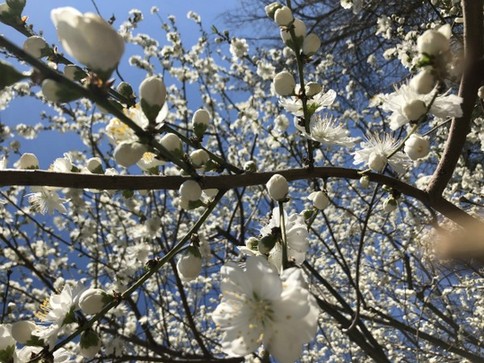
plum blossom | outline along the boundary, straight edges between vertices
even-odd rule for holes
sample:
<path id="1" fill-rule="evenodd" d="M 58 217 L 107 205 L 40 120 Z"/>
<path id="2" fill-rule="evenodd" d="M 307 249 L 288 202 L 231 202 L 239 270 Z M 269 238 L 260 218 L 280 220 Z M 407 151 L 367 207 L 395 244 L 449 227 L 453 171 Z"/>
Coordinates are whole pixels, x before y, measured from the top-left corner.
<path id="1" fill-rule="evenodd" d="M 395 130 L 411 121 L 416 121 L 426 113 L 427 107 L 429 112 L 439 118 L 454 117 L 462 117 L 461 102 L 462 104 L 462 98 L 458 96 L 446 93 L 438 96 L 435 95 L 436 90 L 427 94 L 420 94 L 410 85 L 404 84 L 393 93 L 381 95 L 380 98 L 383 102 L 382 110 L 392 113 L 390 117 L 390 129 Z"/>
<path id="2" fill-rule="evenodd" d="M 255 351 L 262 345 L 281 363 L 293 362 L 298 359 L 302 351 L 302 345 L 313 339 L 316 333 L 319 310 L 315 300 L 306 287 L 300 269 L 296 268 L 286 269 L 280 277 L 262 256 L 248 258 L 245 271 L 234 263 L 228 263 L 221 268 L 222 279 L 221 285 L 222 295 L 222 300 L 213 313 L 213 319 L 219 328 L 223 331 L 222 346 L 223 351 L 231 356 L 244 356 Z"/>
<path id="3" fill-rule="evenodd" d="M 296 265 L 301 265 L 304 261 L 306 257 L 306 253 L 309 247 L 307 227 L 302 217 L 297 214 L 292 214 L 289 216 L 284 212 L 285 227 L 287 244 L 288 250 L 288 260 L 296 263 Z M 273 209 L 272 217 L 269 223 L 261 229 L 261 236 L 271 235 L 274 228 L 279 229 L 281 225 L 280 222 L 280 212 L 278 207 Z M 268 260 L 271 263 L 280 271 L 282 270 L 282 244 L 278 241 L 269 253 Z"/>
<path id="4" fill-rule="evenodd" d="M 407 165 L 408 165 L 410 161 L 406 155 L 400 151 L 393 153 L 399 145 L 398 141 L 394 139 L 388 134 L 384 134 L 382 137 L 375 135 L 370 136 L 367 141 L 361 143 L 361 149 L 354 152 L 354 165 L 365 163 L 373 170 L 377 172 L 382 172 L 387 162 L 393 170 L 398 174 L 403 174 Z M 388 158 L 390 154 L 392 157 Z"/>
<path id="5" fill-rule="evenodd" d="M 310 115 L 320 111 L 326 107 L 330 106 L 334 101 L 336 97 L 336 93 L 334 90 L 330 90 L 324 93 L 322 91 L 311 98 L 307 100 L 307 107 Z M 281 106 L 291 113 L 295 116 L 299 117 L 303 117 L 304 115 L 302 100 L 299 97 L 295 96 L 294 97 L 281 99 L 279 102 Z"/>
<path id="6" fill-rule="evenodd" d="M 32 206 L 42 214 L 53 214 L 55 210 L 59 211 L 61 213 L 67 213 L 67 210 L 63 204 L 68 201 L 66 199 L 60 198 L 56 191 L 52 188 L 48 187 L 32 187 L 33 193 L 27 195 L 28 199 Z"/>
<path id="7" fill-rule="evenodd" d="M 350 147 L 354 145 L 355 139 L 349 136 L 349 131 L 338 120 L 331 116 L 326 116 L 312 115 L 309 127 L 310 130 L 308 134 L 303 127 L 296 122 L 295 124 L 296 128 L 300 130 L 304 136 L 315 141 L 319 142 L 324 145 L 331 146 L 335 145 L 340 146 Z"/>

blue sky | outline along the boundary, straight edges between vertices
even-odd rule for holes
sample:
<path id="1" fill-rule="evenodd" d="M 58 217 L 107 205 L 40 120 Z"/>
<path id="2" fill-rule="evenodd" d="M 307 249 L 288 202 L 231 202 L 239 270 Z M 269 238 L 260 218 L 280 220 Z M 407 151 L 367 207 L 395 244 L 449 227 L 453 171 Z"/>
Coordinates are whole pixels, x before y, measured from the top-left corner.
<path id="1" fill-rule="evenodd" d="M 239 0 L 173 0 L 135 2 L 126 0 L 95 0 L 96 4 L 102 16 L 107 19 L 114 15 L 116 19 L 113 27 L 118 28 L 120 24 L 128 18 L 129 11 L 134 8 L 141 10 L 145 18 L 136 31 L 142 33 L 146 33 L 159 40 L 162 45 L 165 41 L 165 32 L 161 30 L 159 18 L 150 14 L 151 6 L 156 5 L 159 9 L 159 14 L 164 21 L 170 15 L 174 15 L 185 45 L 189 47 L 196 42 L 199 36 L 198 30 L 195 24 L 187 19 L 186 15 L 189 10 L 194 11 L 200 15 L 205 28 L 209 31 L 211 24 L 215 25 L 220 29 L 224 29 L 223 19 L 220 15 L 225 11 L 239 7 Z M 58 42 L 54 26 L 50 18 L 50 13 L 53 8 L 68 6 L 74 7 L 83 12 L 97 12 L 92 0 L 28 0 L 23 14 L 28 17 L 27 24 L 34 24 L 34 31 L 42 34 L 49 44 L 57 44 L 62 52 L 62 48 Z M 87 149 L 75 135 L 68 136 L 46 132 L 33 140 L 20 139 L 21 145 L 20 152 L 32 152 L 38 154 L 41 168 L 47 168 L 54 159 L 61 156 L 64 152 L 75 149 L 82 150 Z M 18 123 L 35 124 L 41 122 L 39 114 L 48 107 L 29 98 L 15 99 L 6 110 L 0 111 L 0 121 L 7 124 L 12 128 Z M 128 58 L 135 51 L 141 51 L 130 46 L 123 57 L 120 64 L 120 71 L 127 81 L 131 81 L 135 89 L 145 75 L 141 70 L 131 68 L 128 64 Z M 23 44 L 25 37 L 7 26 L 0 24 L 0 32 L 19 45 Z M 11 167 L 18 157 L 12 156 L 7 166 Z"/>

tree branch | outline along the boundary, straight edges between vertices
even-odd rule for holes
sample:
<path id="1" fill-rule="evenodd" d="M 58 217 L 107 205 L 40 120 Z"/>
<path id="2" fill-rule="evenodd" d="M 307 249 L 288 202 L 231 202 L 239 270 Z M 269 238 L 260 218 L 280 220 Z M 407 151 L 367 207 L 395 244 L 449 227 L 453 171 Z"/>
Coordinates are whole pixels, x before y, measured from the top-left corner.
<path id="1" fill-rule="evenodd" d="M 462 151 L 467 135 L 470 130 L 470 126 L 478 89 L 481 83 L 484 79 L 483 20 L 483 4 L 482 0 L 463 0 L 464 26 L 464 49 L 467 66 L 462 77 L 459 90 L 459 94 L 463 99 L 462 107 L 463 117 L 453 119 L 450 127 L 449 134 L 442 157 L 429 183 L 427 190 L 431 199 L 439 199 L 452 176 Z"/>

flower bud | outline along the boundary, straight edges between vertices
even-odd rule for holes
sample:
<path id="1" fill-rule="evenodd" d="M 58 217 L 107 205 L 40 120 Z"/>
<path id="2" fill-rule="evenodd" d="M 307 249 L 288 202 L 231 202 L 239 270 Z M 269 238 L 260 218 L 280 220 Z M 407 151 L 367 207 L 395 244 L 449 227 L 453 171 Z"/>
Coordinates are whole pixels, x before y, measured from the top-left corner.
<path id="1" fill-rule="evenodd" d="M 138 162 L 142 158 L 143 154 L 147 151 L 147 147 L 145 145 L 135 142 L 130 142 L 124 141 L 117 145 L 114 151 L 114 157 L 117 163 L 122 166 L 126 167 L 126 168 Z"/>
<path id="2" fill-rule="evenodd" d="M 417 93 L 422 94 L 427 94 L 431 92 L 434 88 L 436 83 L 436 80 L 433 73 L 430 69 L 425 69 L 421 71 L 415 76 L 411 79 L 409 84 Z"/>
<path id="3" fill-rule="evenodd" d="M 392 197 L 388 197 L 390 198 L 385 199 L 383 203 L 383 207 L 384 211 L 389 213 L 393 211 L 397 208 L 398 204 L 396 200 Z"/>
<path id="4" fill-rule="evenodd" d="M 417 49 L 419 53 L 423 53 L 431 56 L 435 56 L 448 51 L 450 46 L 449 39 L 450 38 L 449 29 L 444 26 L 435 31 L 434 29 L 425 31 L 422 35 L 417 38 Z"/>
<path id="5" fill-rule="evenodd" d="M 165 85 L 162 78 L 156 76 L 152 76 L 144 79 L 139 88 L 139 93 L 141 100 L 141 104 L 143 111 L 149 120 L 155 120 L 158 114 L 165 102 L 167 93 Z"/>
<path id="6" fill-rule="evenodd" d="M 285 44 L 290 47 L 294 49 L 294 43 L 292 38 L 290 28 L 294 29 L 294 33 L 296 38 L 296 44 L 298 48 L 302 45 L 306 32 L 306 27 L 303 21 L 299 19 L 295 19 L 291 26 L 287 28 L 281 28 L 280 33 L 282 39 Z"/>
<path id="7" fill-rule="evenodd" d="M 11 328 L 10 324 L 0 324 L 0 357 L 2 360 L 2 362 L 8 362 L 13 361 L 15 354 L 16 341 L 11 334 Z"/>
<path id="8" fill-rule="evenodd" d="M 311 97 L 315 96 L 315 95 L 320 93 L 323 90 L 322 85 L 316 82 L 308 82 L 305 86 L 305 90 L 306 96 Z"/>
<path id="9" fill-rule="evenodd" d="M 305 55 L 310 56 L 314 55 L 319 49 L 321 45 L 321 41 L 319 37 L 314 33 L 310 33 L 310 34 L 306 36 L 303 42 L 303 46 L 302 50 Z"/>
<path id="10" fill-rule="evenodd" d="M 192 119 L 192 126 L 194 130 L 196 136 L 201 139 L 203 136 L 209 125 L 210 121 L 210 115 L 208 111 L 204 109 L 200 109 L 194 112 Z"/>
<path id="11" fill-rule="evenodd" d="M 172 153 L 181 153 L 182 151 L 182 143 L 179 137 L 175 134 L 171 133 L 168 133 L 162 137 L 160 141 L 160 144 L 168 151 Z"/>
<path id="12" fill-rule="evenodd" d="M 202 167 L 210 158 L 209 154 L 204 150 L 203 149 L 199 149 L 190 153 L 190 158 L 193 165 L 197 168 Z"/>
<path id="13" fill-rule="evenodd" d="M 260 240 L 258 244 L 258 249 L 260 253 L 265 254 L 269 254 L 275 245 L 277 241 L 275 236 L 271 234 L 264 236 L 260 239 Z"/>
<path id="14" fill-rule="evenodd" d="M 367 188 L 369 187 L 370 181 L 369 177 L 367 176 L 362 176 L 359 180 L 361 186 L 366 189 Z"/>
<path id="15" fill-rule="evenodd" d="M 266 15 L 270 18 L 274 20 L 275 16 L 275 12 L 279 9 L 283 7 L 283 5 L 277 2 L 274 2 L 270 4 L 265 6 L 265 9 Z"/>
<path id="16" fill-rule="evenodd" d="M 54 103 L 58 103 L 69 102 L 74 100 L 80 98 L 80 95 L 75 91 L 74 91 L 51 79 L 45 79 L 42 83 L 42 94 L 46 100 Z"/>
<path id="17" fill-rule="evenodd" d="M 413 161 L 423 158 L 427 156 L 430 150 L 430 145 L 428 139 L 421 136 L 417 134 L 412 134 L 405 143 L 404 151 Z"/>
<path id="18" fill-rule="evenodd" d="M 39 167 L 39 162 L 35 154 L 29 153 L 24 153 L 20 158 L 14 165 L 16 168 L 21 169 L 38 169 Z"/>
<path id="19" fill-rule="evenodd" d="M 31 339 L 32 332 L 37 329 L 37 327 L 35 323 L 31 321 L 23 320 L 25 321 L 19 321 L 12 324 L 11 330 L 12 336 L 18 343 L 25 344 Z"/>
<path id="20" fill-rule="evenodd" d="M 324 209 L 328 206 L 330 202 L 326 194 L 322 191 L 316 191 L 311 193 L 308 197 L 308 199 L 312 201 L 315 208 L 322 210 Z"/>
<path id="21" fill-rule="evenodd" d="M 80 295 L 78 304 L 83 313 L 90 315 L 96 314 L 102 311 L 104 307 L 109 300 L 109 296 L 101 289 L 91 288 L 85 291 Z"/>
<path id="22" fill-rule="evenodd" d="M 100 351 L 102 345 L 101 340 L 95 332 L 91 330 L 87 330 L 81 335 L 80 342 L 80 353 L 84 358 L 91 359 Z"/>
<path id="23" fill-rule="evenodd" d="M 202 192 L 202 190 L 200 186 L 196 181 L 192 180 L 187 180 L 180 186 L 179 191 L 180 194 L 182 199 L 189 201 L 196 201 L 200 199 Z"/>
<path id="24" fill-rule="evenodd" d="M 478 90 L 478 97 L 482 100 L 484 100 L 484 86 L 481 86 Z"/>
<path id="25" fill-rule="evenodd" d="M 257 171 L 257 166 L 254 160 L 248 160 L 244 165 L 244 171 L 246 171 L 248 173 L 253 173 Z"/>
<path id="26" fill-rule="evenodd" d="M 286 199 L 288 192 L 288 183 L 285 177 L 279 174 L 274 174 L 269 180 L 266 184 L 269 194 L 272 199 L 276 201 L 282 201 Z"/>
<path id="27" fill-rule="evenodd" d="M 180 276 L 183 281 L 191 281 L 197 278 L 201 272 L 202 266 L 202 260 L 200 252 L 198 248 L 194 246 L 189 246 L 186 250 L 182 257 L 178 260 L 177 265 L 177 270 Z"/>
<path id="28" fill-rule="evenodd" d="M 89 172 L 99 174 L 103 174 L 102 163 L 101 159 L 98 157 L 94 157 L 87 160 L 86 167 Z"/>
<path id="29" fill-rule="evenodd" d="M 280 26 L 288 26 L 294 19 L 292 12 L 290 8 L 286 6 L 282 6 L 275 11 L 274 15 L 274 19 L 276 23 Z"/>
<path id="30" fill-rule="evenodd" d="M 273 82 L 275 91 L 278 95 L 283 96 L 288 96 L 293 94 L 296 83 L 294 78 L 292 74 L 290 72 L 286 71 L 282 71 L 276 75 Z"/>
<path id="31" fill-rule="evenodd" d="M 376 172 L 382 172 L 387 163 L 387 157 L 384 155 L 379 153 L 373 152 L 372 152 L 369 157 L 368 162 L 368 167 L 372 170 Z"/>
<path id="32" fill-rule="evenodd" d="M 41 58 L 46 55 L 46 54 L 49 49 L 49 48 L 46 42 L 42 37 L 38 36 L 31 36 L 24 41 L 23 48 L 24 50 L 31 55 L 36 58 Z"/>
<path id="33" fill-rule="evenodd" d="M 63 74 L 69 79 L 73 81 L 79 81 L 86 77 L 86 73 L 80 68 L 78 66 L 71 64 L 69 64 L 64 67 Z"/>
<path id="34" fill-rule="evenodd" d="M 422 101 L 417 99 L 406 103 L 403 107 L 402 110 L 403 115 L 410 121 L 416 121 L 420 119 L 421 117 L 427 113 L 427 109 L 426 104 Z"/>
<path id="35" fill-rule="evenodd" d="M 63 47 L 67 53 L 75 58 L 80 62 L 100 74 L 103 78 L 107 79 L 117 65 L 124 51 L 124 39 L 103 19 L 98 15 L 91 13 L 82 14 L 77 10 L 71 7 L 64 7 L 51 10 L 51 18 L 56 28 L 59 39 Z"/>

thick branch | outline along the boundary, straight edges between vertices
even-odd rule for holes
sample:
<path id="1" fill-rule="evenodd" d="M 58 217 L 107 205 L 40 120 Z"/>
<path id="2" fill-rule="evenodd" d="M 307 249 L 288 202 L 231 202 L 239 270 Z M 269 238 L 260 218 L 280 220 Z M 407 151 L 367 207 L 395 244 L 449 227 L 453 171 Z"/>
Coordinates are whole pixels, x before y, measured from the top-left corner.
<path id="1" fill-rule="evenodd" d="M 110 190 L 124 190 L 165 189 L 177 190 L 188 177 L 176 176 L 130 176 L 69 173 L 59 173 L 35 170 L 0 170 L 0 186 L 18 185 L 23 186 L 47 186 L 66 187 L 83 189 L 88 188 Z M 250 173 L 238 175 L 225 175 L 200 177 L 198 181 L 204 190 L 213 188 L 221 190 L 265 184 L 271 176 L 277 173 L 283 175 L 288 181 L 317 178 L 329 177 L 353 179 L 360 179 L 361 175 L 359 171 L 354 169 L 331 167 L 319 167 L 311 170 L 305 169 L 294 169 L 256 173 Z M 474 219 L 453 204 L 441 197 L 431 199 L 428 193 L 397 179 L 384 175 L 369 172 L 367 175 L 372 182 L 386 185 L 406 195 L 418 200 L 449 218 L 461 223 Z"/>
<path id="2" fill-rule="evenodd" d="M 481 83 L 484 79 L 483 44 L 483 4 L 482 0 L 463 0 L 464 24 L 464 44 L 465 58 L 467 63 L 460 85 L 459 94 L 463 99 L 462 107 L 463 117 L 453 119 L 450 127 L 449 134 L 442 157 L 429 183 L 428 191 L 431 199 L 439 199 L 453 174 L 468 134 L 470 130 L 471 118 L 475 103 L 478 89 Z"/>

